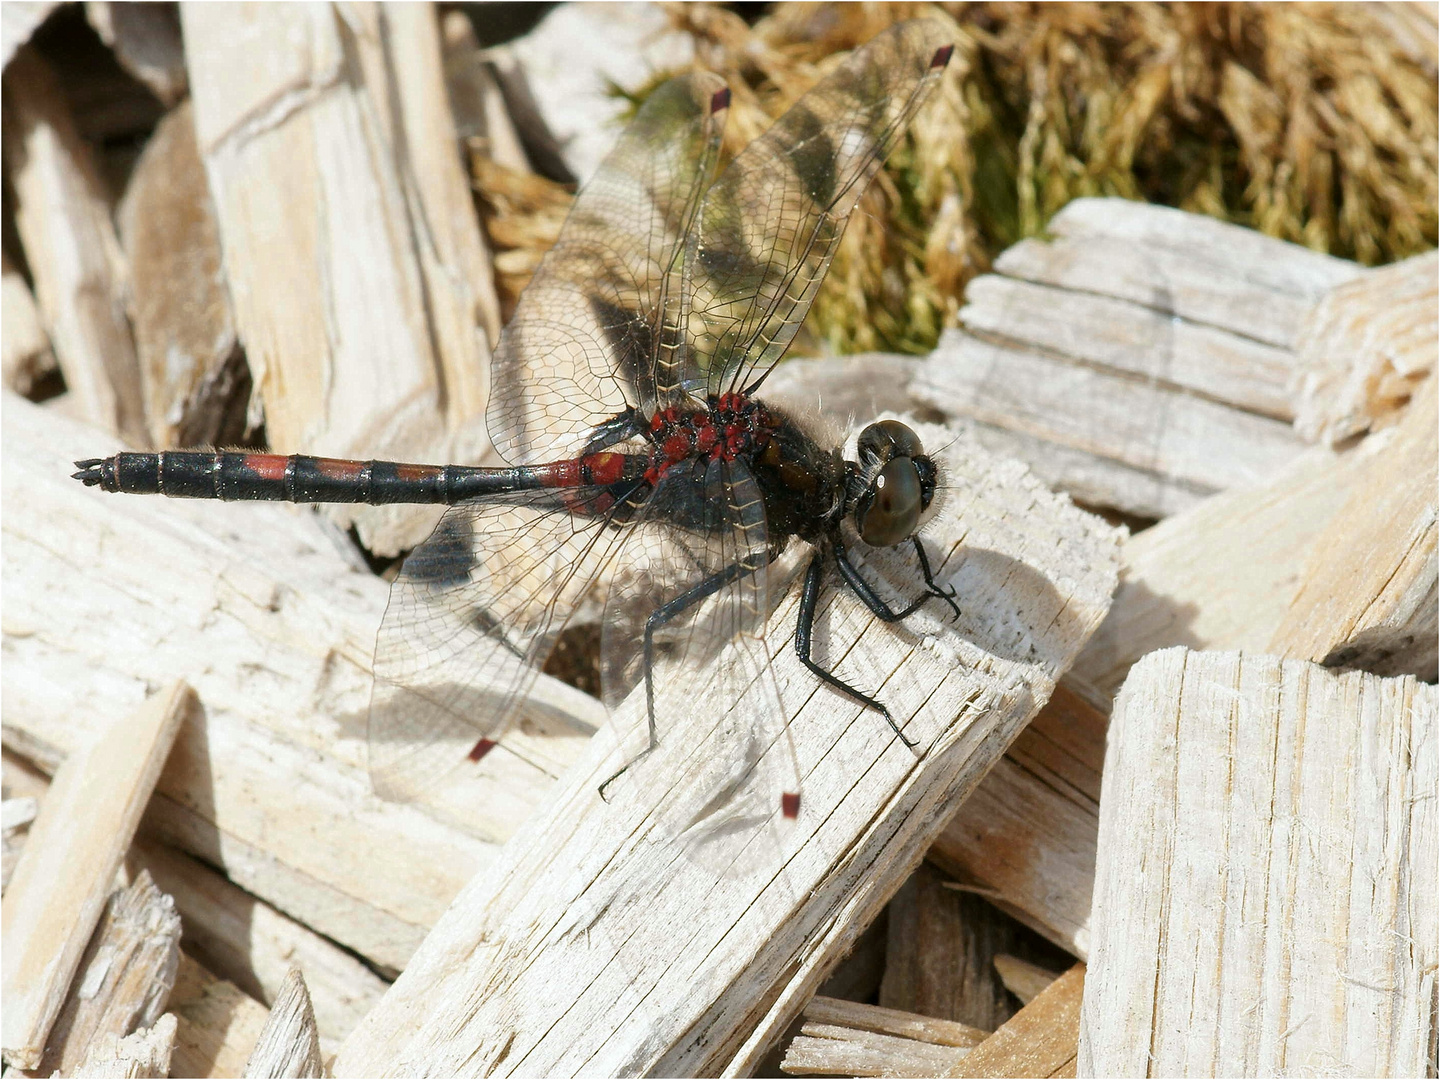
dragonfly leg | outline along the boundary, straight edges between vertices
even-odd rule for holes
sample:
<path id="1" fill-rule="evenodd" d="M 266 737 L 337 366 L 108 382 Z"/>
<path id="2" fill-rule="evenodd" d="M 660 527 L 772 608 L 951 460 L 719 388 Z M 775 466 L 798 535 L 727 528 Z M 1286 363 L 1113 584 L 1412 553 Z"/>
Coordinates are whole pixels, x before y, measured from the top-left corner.
<path id="1" fill-rule="evenodd" d="M 604 800 L 607 788 L 631 767 L 655 749 L 658 742 L 654 711 L 653 661 L 655 632 L 690 608 L 742 577 L 756 572 L 764 563 L 750 564 L 738 562 L 699 583 L 655 610 L 646 620 L 643 642 L 643 662 L 647 709 L 648 746 L 598 786 L 600 795 Z"/>
<path id="2" fill-rule="evenodd" d="M 836 543 L 835 548 L 837 566 L 844 581 L 876 618 L 886 622 L 896 622 L 907 618 L 931 599 L 934 593 L 928 593 L 898 612 L 890 608 L 863 578 L 856 567 L 851 563 L 843 547 Z"/>
<path id="3" fill-rule="evenodd" d="M 846 694 L 862 704 L 879 712 L 895 733 L 908 748 L 917 744 L 907 737 L 895 722 L 889 711 L 882 703 L 851 686 L 832 673 L 819 666 L 811 657 L 813 623 L 825 564 L 823 550 L 817 550 L 808 567 L 802 588 L 794 643 L 796 652 L 802 663 L 821 680 Z"/>
<path id="4" fill-rule="evenodd" d="M 945 600 L 953 610 L 956 620 L 960 619 L 961 612 L 955 601 L 957 594 L 953 586 L 948 588 L 939 587 L 934 580 L 929 561 L 922 544 L 918 537 L 912 537 L 912 542 L 922 569 L 922 574 L 930 595 Z"/>

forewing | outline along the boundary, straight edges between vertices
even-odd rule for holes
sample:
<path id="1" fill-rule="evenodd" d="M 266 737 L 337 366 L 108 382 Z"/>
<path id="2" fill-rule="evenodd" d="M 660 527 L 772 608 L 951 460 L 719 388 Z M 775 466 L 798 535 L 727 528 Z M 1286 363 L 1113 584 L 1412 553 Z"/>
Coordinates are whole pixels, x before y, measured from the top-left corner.
<path id="1" fill-rule="evenodd" d="M 654 412 L 657 356 L 668 366 L 679 362 L 684 250 L 712 174 L 729 94 L 723 79 L 710 73 L 695 73 L 670 80 L 652 93 L 575 201 L 555 246 L 547 253 L 496 347 L 487 422 L 491 440 L 504 459 L 520 465 L 581 454 L 594 428 L 631 406 L 647 416 Z"/>
<path id="2" fill-rule="evenodd" d="M 799 779 L 764 635 L 769 612 L 768 583 L 770 553 L 763 499 L 753 476 L 742 462 L 696 461 L 672 470 L 659 482 L 624 550 L 625 580 L 616 580 L 606 604 L 602 637 L 602 677 L 607 705 L 614 716 L 629 693 L 644 702 L 645 622 L 659 613 L 653 641 L 654 717 L 658 753 L 636 762 L 637 774 L 649 766 L 685 776 L 684 790 L 673 792 L 670 828 L 688 854 L 724 876 L 740 874 L 754 862 L 752 846 L 773 840 L 788 825 L 799 796 Z M 649 743 L 643 719 L 622 737 L 632 757 Z M 644 707 L 623 714 L 645 717 Z"/>
<path id="3" fill-rule="evenodd" d="M 814 299 L 853 208 L 944 68 L 953 41 L 944 23 L 923 19 L 902 23 L 879 35 L 808 92 L 767 131 L 731 163 L 707 193 L 693 277 L 695 295 L 689 322 L 694 337 L 687 382 L 714 395 L 750 387 L 783 356 Z"/>
<path id="4" fill-rule="evenodd" d="M 369 724 L 370 768 L 375 789 L 382 797 L 407 801 L 421 799 L 437 778 L 462 764 L 470 752 L 484 753 L 504 735 L 558 635 L 617 553 L 624 531 L 617 520 L 630 512 L 627 502 L 615 503 L 610 488 L 585 487 L 525 492 L 450 507 L 429 539 L 411 552 L 394 584 L 378 636 Z"/>

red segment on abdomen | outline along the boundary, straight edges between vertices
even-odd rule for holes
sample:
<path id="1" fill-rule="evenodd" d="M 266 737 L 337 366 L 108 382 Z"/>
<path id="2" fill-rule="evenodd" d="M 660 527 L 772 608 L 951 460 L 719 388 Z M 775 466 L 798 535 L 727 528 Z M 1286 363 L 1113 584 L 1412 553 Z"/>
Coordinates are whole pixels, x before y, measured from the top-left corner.
<path id="1" fill-rule="evenodd" d="M 318 458 L 314 461 L 316 469 L 324 476 L 336 479 L 347 480 L 355 479 L 364 475 L 369 463 L 364 461 L 341 459 Z"/>
<path id="2" fill-rule="evenodd" d="M 286 475 L 289 459 L 286 455 L 262 454 L 245 454 L 243 461 L 244 467 L 260 479 L 275 481 L 283 481 Z"/>

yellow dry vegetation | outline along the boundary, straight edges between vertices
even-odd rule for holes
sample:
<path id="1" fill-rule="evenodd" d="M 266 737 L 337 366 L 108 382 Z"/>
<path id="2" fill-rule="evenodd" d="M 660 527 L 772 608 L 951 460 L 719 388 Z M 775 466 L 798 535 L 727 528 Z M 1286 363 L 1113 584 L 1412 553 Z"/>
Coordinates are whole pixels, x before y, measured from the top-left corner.
<path id="1" fill-rule="evenodd" d="M 752 25 L 722 5 L 672 4 L 670 18 L 696 42 L 696 64 L 725 75 L 733 91 L 725 148 L 732 154 L 761 132 L 848 51 L 900 19 L 929 15 L 950 20 L 958 47 L 940 89 L 915 122 L 855 214 L 798 348 L 823 344 L 835 352 L 928 350 L 959 307 L 966 282 L 987 270 L 995 254 L 1023 237 L 1040 234 L 1054 213 L 1077 196 L 1120 196 L 1217 216 L 1311 248 L 1373 265 L 1394 261 L 1437 245 L 1437 71 L 1435 7 L 1431 4 L 783 3 Z"/>

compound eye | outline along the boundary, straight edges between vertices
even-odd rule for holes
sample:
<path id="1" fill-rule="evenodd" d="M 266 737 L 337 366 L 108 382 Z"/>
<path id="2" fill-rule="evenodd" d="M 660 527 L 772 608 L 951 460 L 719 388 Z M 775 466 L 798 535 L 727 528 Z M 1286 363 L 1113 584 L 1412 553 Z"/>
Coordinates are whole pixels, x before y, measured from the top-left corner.
<path id="1" fill-rule="evenodd" d="M 913 457 L 922 453 L 922 445 L 917 434 L 905 424 L 894 420 L 882 420 L 865 428 L 857 441 L 857 448 L 862 455 L 869 453 L 874 454 L 882 460 L 900 457 Z"/>
<path id="2" fill-rule="evenodd" d="M 866 497 L 856 511 L 856 525 L 862 539 L 871 546 L 884 547 L 896 545 L 911 537 L 918 524 L 922 509 L 921 482 L 914 463 L 909 457 L 897 457 L 888 462 L 876 476 Z"/>

